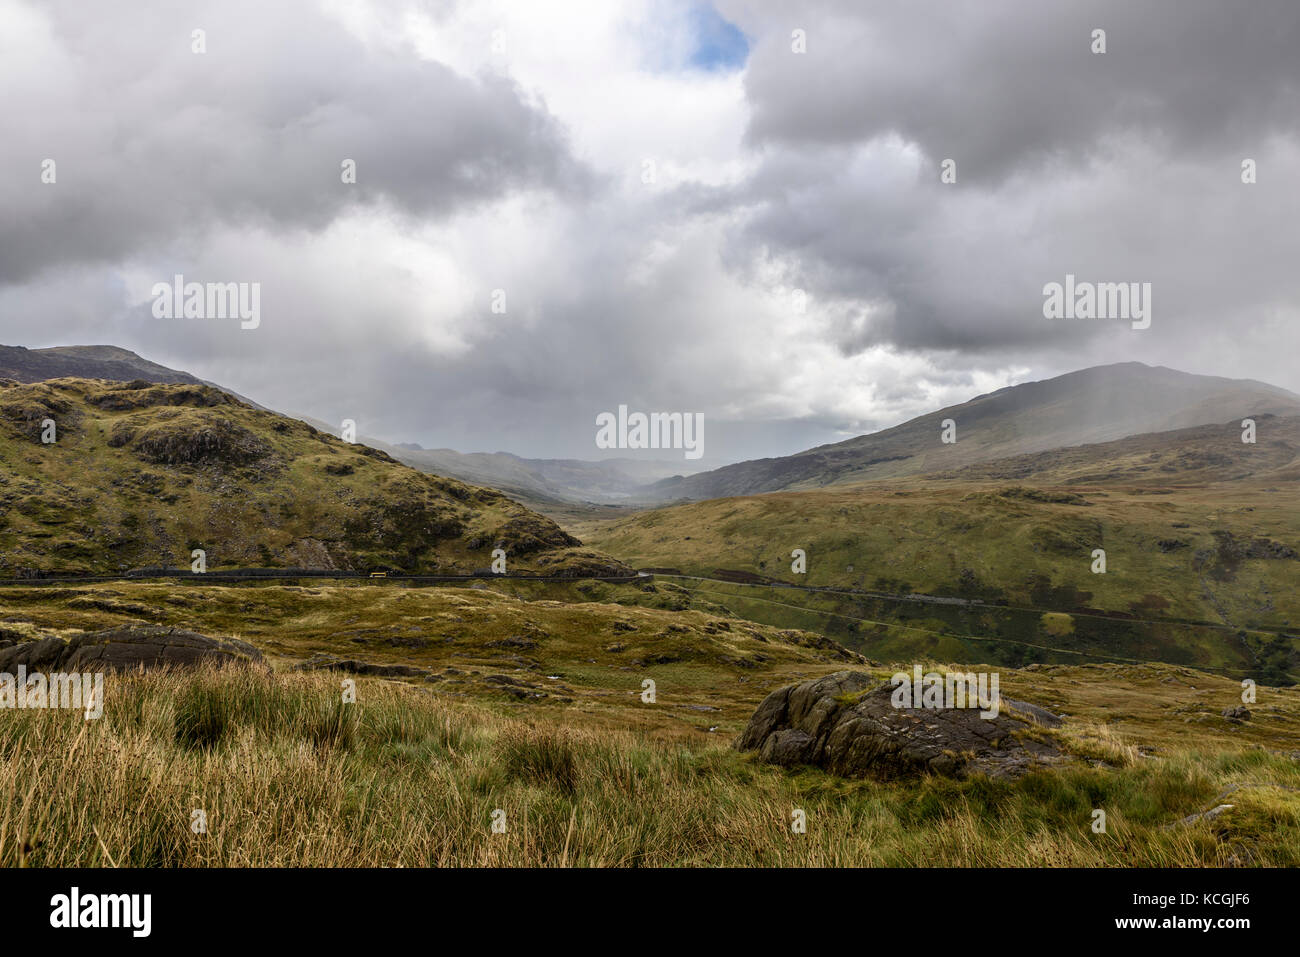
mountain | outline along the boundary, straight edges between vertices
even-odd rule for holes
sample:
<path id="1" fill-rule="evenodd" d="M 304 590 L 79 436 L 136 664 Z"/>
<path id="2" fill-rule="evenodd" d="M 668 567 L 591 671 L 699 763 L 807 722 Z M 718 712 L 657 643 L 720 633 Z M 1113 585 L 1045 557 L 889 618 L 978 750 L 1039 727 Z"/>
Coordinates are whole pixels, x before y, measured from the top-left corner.
<path id="1" fill-rule="evenodd" d="M 1135 362 L 1089 368 L 1050 379 L 1008 387 L 911 420 L 896 427 L 784 457 L 753 460 L 653 484 L 644 493 L 656 501 L 695 500 L 809 488 L 946 471 L 1001 458 L 1233 420 L 1251 416 L 1300 414 L 1300 396 L 1262 382 L 1197 375 Z M 951 419 L 956 425 L 956 443 L 941 442 L 944 421 Z"/>
<path id="2" fill-rule="evenodd" d="M 48 572 L 113 574 L 138 566 L 190 567 L 192 549 L 206 551 L 208 568 L 281 567 L 459 573 L 489 568 L 494 547 L 506 549 L 508 570 L 567 576 L 626 569 L 604 556 L 579 549 L 580 543 L 552 522 L 497 492 L 418 472 L 376 449 L 347 443 L 297 420 L 251 406 L 214 387 L 190 382 L 160 384 L 64 378 L 29 384 L 0 381 L 0 577 Z"/>
<path id="3" fill-rule="evenodd" d="M 364 435 L 360 440 L 419 470 L 497 489 L 539 507 L 568 503 L 616 504 L 643 498 L 646 486 L 684 471 L 681 460 L 644 460 L 621 458 L 595 461 L 568 459 L 528 459 L 507 452 L 465 453 L 446 448 L 425 449 L 414 443 L 388 443 Z M 297 415 L 300 419 L 323 431 L 333 431 L 328 424 L 311 416 Z"/>
<path id="4" fill-rule="evenodd" d="M 67 346 L 38 349 L 0 345 L 0 377 L 26 383 L 66 377 L 120 381 L 143 379 L 151 382 L 201 384 L 202 380 L 188 373 L 171 369 L 149 361 L 128 350 L 108 345 L 84 346 Z"/>
<path id="5" fill-rule="evenodd" d="M 121 381 L 143 380 L 152 383 L 173 384 L 178 383 L 207 385 L 218 389 L 255 408 L 264 408 L 251 400 L 229 389 L 179 370 L 175 370 L 148 360 L 129 350 L 109 345 L 60 346 L 32 350 L 24 347 L 0 345 L 0 378 L 29 383 L 64 377 Z"/>
<path id="6" fill-rule="evenodd" d="M 1300 415 L 1280 416 L 1260 412 L 1256 417 L 1256 442 L 1243 444 L 1240 420 L 1128 437 L 1118 440 L 1000 458 L 954 470 L 929 473 L 928 478 L 973 482 L 1030 480 L 1037 484 L 1158 486 L 1238 482 L 1251 479 L 1279 483 L 1300 481 Z"/>

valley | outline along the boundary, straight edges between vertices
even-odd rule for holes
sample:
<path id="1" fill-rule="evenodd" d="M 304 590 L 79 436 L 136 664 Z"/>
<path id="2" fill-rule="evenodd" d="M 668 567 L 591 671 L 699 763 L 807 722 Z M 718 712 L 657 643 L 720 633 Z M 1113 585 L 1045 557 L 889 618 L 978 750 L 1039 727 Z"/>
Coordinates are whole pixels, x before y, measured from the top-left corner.
<path id="1" fill-rule="evenodd" d="M 534 510 L 499 491 L 428 473 L 198 380 L 165 372 L 126 381 L 69 377 L 0 384 L 0 659 L 94 641 L 129 657 L 172 640 L 234 642 L 260 656 L 251 664 L 114 674 L 103 719 L 74 741 L 66 713 L 8 711 L 0 751 L 15 780 L 42 781 L 41 766 L 83 746 L 113 757 L 91 832 L 74 808 L 96 781 L 69 771 L 46 808 L 11 783 L 0 805 L 33 844 L 0 840 L 0 861 L 10 865 L 568 864 L 1237 866 L 1300 863 L 1300 705 L 1296 583 L 1300 420 L 1268 389 L 1248 389 L 1258 417 L 1254 444 L 1231 419 L 1046 449 L 1041 438 L 987 443 L 967 424 L 958 433 L 977 450 L 958 457 L 921 449 L 860 470 L 816 453 L 825 474 L 796 472 L 795 488 L 669 504 L 595 505 L 550 496 Z M 1002 694 L 1059 716 L 1059 726 L 1025 730 L 1057 763 L 1022 777 L 841 775 L 815 767 L 780 767 L 735 747 L 772 692 L 856 671 L 859 681 L 884 682 L 900 668 L 998 674 Z M 208 793 L 222 840 L 200 848 L 183 837 L 180 791 Z M 500 810 L 526 821 L 528 840 L 493 844 L 484 823 Z M 779 834 L 792 806 L 812 817 L 814 839 L 793 845 Z M 1099 802 L 1110 809 L 1114 841 L 1094 839 L 1087 816 Z M 1230 793 L 1235 813 L 1201 822 L 1201 813 Z M 1002 434 L 1028 433 L 1027 419 L 1001 417 Z M 145 786 L 130 768 L 174 768 Z M 128 361 L 97 348 L 76 361 Z M 287 835 L 313 832 L 310 849 Z M 354 833 L 373 842 L 358 856 Z M 499 553 L 509 573 L 491 574 Z"/>

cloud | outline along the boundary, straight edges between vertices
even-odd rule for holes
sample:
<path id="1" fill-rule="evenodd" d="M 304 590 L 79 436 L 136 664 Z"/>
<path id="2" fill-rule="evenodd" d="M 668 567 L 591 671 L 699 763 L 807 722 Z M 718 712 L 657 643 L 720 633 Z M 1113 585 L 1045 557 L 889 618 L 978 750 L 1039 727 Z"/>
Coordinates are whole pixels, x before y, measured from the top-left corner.
<path id="1" fill-rule="evenodd" d="M 1054 371 L 1088 356 L 1103 362 L 1138 357 L 1210 370 L 1232 354 L 1227 374 L 1258 374 L 1297 385 L 1296 375 L 1269 354 L 1300 296 L 1300 280 L 1289 265 L 1300 252 L 1300 200 L 1291 186 L 1300 174 L 1294 113 L 1300 66 L 1291 51 L 1300 34 L 1300 10 L 1284 2 L 1260 4 L 1257 20 L 1212 3 L 818 3 L 791 12 L 784 5 L 735 2 L 719 6 L 756 39 L 746 73 L 747 142 L 763 159 L 731 199 L 750 213 L 730 238 L 729 260 L 752 272 L 761 261 L 826 305 L 826 334 L 846 357 L 873 347 L 964 356 L 969 363 L 1020 361 Z M 1069 273 L 1097 281 L 1150 281 L 1155 286 L 1157 317 L 1149 334 L 1135 337 L 1116 325 L 1044 322 L 1042 286 Z M 1270 173 L 1253 186 L 1241 183 L 1241 162 L 1249 156 Z M 941 184 L 940 167 L 946 158 L 955 161 L 956 184 Z M 1106 29 L 1107 52 L 1092 53 L 1092 30 Z M 791 51 L 791 30 L 805 30 L 807 53 Z"/>
<path id="2" fill-rule="evenodd" d="M 918 145 L 929 158 L 959 157 L 970 178 L 988 182 L 1065 156 L 1079 162 L 1106 151 L 1107 138 L 1123 132 L 1160 137 L 1176 155 L 1202 149 L 1216 154 L 1226 142 L 1295 131 L 1291 107 L 1300 88 L 1300 67 L 1293 52 L 1300 37 L 1300 12 L 1286 0 L 1268 0 L 1252 5 L 1250 15 L 1215 0 L 1096 0 L 1046 4 L 1012 0 L 884 0 L 866 5 L 848 0 L 817 0 L 792 11 L 787 4 L 722 0 L 720 9 L 762 39 L 754 46 L 745 85 L 754 112 L 748 135 L 753 143 L 849 145 L 891 134 Z M 789 48 L 792 27 L 806 31 L 807 54 L 796 57 Z M 1093 54 L 1093 30 L 1105 31 L 1106 53 Z"/>
<path id="3" fill-rule="evenodd" d="M 1297 20 L 1293 5 L 1260 1 L 1247 18 L 1205 3 L 906 3 L 584 0 L 555 5 L 506 2 L 345 2 L 138 4 L 129 17 L 75 4 L 0 1 L 0 121 L 8 138 L 0 166 L 0 341 L 21 345 L 107 341 L 220 382 L 275 408 L 358 422 L 364 433 L 425 446 L 595 458 L 594 415 L 618 407 L 706 413 L 706 463 L 789 452 L 870 430 L 1013 383 L 1130 358 L 1300 388 L 1295 366 L 1300 149 L 1294 122 Z M 1151 281 L 1155 307 L 1152 328 L 1044 319 L 1041 287 L 1070 273 L 1096 281 Z M 151 318 L 150 285 L 180 272 L 190 279 L 262 282 L 262 327 Z M 44 157 L 58 160 L 58 184 L 39 182 Z M 1107 29 L 1107 54 L 1089 52 L 1093 27 Z M 339 182 L 342 159 L 357 160 L 357 185 Z M 1241 183 L 1242 158 L 1258 161 L 1258 184 Z M 956 160 L 957 183 L 939 182 L 942 159 Z M 206 29 L 207 54 L 190 52 L 194 28 Z M 807 54 L 790 51 L 793 29 L 806 30 Z M 506 313 L 490 310 L 494 290 L 505 291 Z"/>
<path id="4" fill-rule="evenodd" d="M 70 2 L 32 6 L 7 0 L 0 7 L 0 80 L 7 92 L 5 160 L 0 164 L 0 202 L 9 213 L 0 224 L 0 281 L 14 282 L 71 263 L 115 262 L 145 249 L 201 240 L 208 230 L 227 228 L 320 231 L 355 207 L 380 207 L 406 218 L 437 218 L 524 189 L 580 193 L 588 173 L 571 157 L 560 125 L 542 105 L 502 75 L 465 76 L 438 62 L 368 50 L 359 39 L 304 0 L 269 5 L 238 0 L 187 5 L 137 3 L 129 19 L 117 11 Z M 42 184 L 39 164 L 47 157 L 56 162 L 57 184 Z M 343 184 L 340 165 L 349 158 L 357 165 L 356 185 Z M 194 53 L 191 33 L 203 29 L 206 53 Z"/>

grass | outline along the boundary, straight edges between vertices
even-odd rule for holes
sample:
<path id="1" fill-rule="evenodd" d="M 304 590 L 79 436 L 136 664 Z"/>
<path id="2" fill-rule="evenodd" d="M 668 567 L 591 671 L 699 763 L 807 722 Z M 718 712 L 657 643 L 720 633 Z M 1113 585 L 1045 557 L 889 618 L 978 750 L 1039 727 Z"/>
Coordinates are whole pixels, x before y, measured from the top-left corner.
<path id="1" fill-rule="evenodd" d="M 593 728 L 696 736 L 703 741 L 738 734 L 765 694 L 782 685 L 848 668 L 864 668 L 884 677 L 922 662 L 928 671 L 959 662 L 962 670 L 999 671 L 1003 695 L 1113 728 L 1134 743 L 1160 748 L 1203 746 L 1213 751 L 1255 745 L 1279 750 L 1300 750 L 1300 690 L 1260 681 L 1252 721 L 1236 725 L 1222 719 L 1221 710 L 1241 703 L 1241 681 L 1181 665 L 1079 661 L 1010 667 L 991 658 L 987 644 L 964 645 L 952 638 L 921 645 L 874 645 L 866 662 L 808 632 L 793 631 L 698 610 L 672 611 L 656 605 L 673 601 L 680 588 L 657 583 L 587 589 L 581 582 L 546 590 L 503 583 L 501 589 L 388 585 L 202 585 L 135 582 L 78 586 L 8 587 L 0 591 L 0 640 L 28 641 L 48 634 L 71 635 L 140 621 L 251 641 L 279 669 L 324 654 L 382 665 L 407 665 L 429 673 L 411 682 L 450 700 L 483 701 L 519 714 L 545 712 L 561 722 Z M 657 706 L 641 703 L 642 681 L 656 681 Z M 535 597 L 554 592 L 563 602 Z"/>
<path id="2" fill-rule="evenodd" d="M 109 585 L 10 587 L 0 590 L 0 638 L 26 642 L 46 634 L 70 635 L 143 621 L 250 641 L 278 666 L 289 667 L 320 654 L 384 665 L 407 665 L 429 673 L 415 682 L 446 697 L 488 699 L 516 709 L 559 711 L 575 723 L 689 728 L 701 735 L 738 732 L 766 688 L 858 664 L 861 659 L 811 633 L 790 631 L 699 611 L 676 612 L 654 607 L 660 587 L 650 583 L 598 591 L 600 600 L 585 600 L 576 586 L 556 586 L 555 593 L 574 601 L 526 600 L 488 588 L 350 584 L 303 587 L 292 585 L 205 585 L 123 582 Z M 659 708 L 640 707 L 642 680 L 657 681 Z M 609 600 L 620 593 L 628 605 Z"/>
<path id="3" fill-rule="evenodd" d="M 709 502 L 590 524 L 597 543 L 622 558 L 711 576 L 718 568 L 786 579 L 791 547 L 809 550 L 809 584 L 960 596 L 1033 605 L 1033 609 L 871 603 L 855 597 L 753 592 L 739 585 L 490 582 L 476 588 L 418 588 L 395 583 L 234 585 L 138 581 L 0 589 L 0 642 L 18 642 L 144 621 L 246 639 L 262 650 L 274 669 L 161 673 L 112 678 L 103 719 L 88 722 L 71 712 L 10 711 L 0 715 L 0 866 L 346 866 L 1283 865 L 1300 865 L 1300 689 L 1279 687 L 1296 669 L 1294 640 L 1277 634 L 1300 615 L 1289 548 L 1299 540 L 1292 486 L 1032 488 L 996 482 L 927 480 Z M 205 388 L 59 381 L 0 390 L 0 574 L 31 568 L 112 571 L 125 564 L 187 565 L 190 548 L 207 547 L 211 566 L 329 563 L 452 571 L 480 567 L 499 540 L 510 544 L 512 570 L 577 571 L 613 561 L 579 549 L 553 524 L 495 493 L 435 478 Z M 930 778 L 888 783 L 769 768 L 727 746 L 771 689 L 852 666 L 883 677 L 918 662 L 1000 671 L 1002 692 L 1067 716 L 1049 736 L 1078 760 L 1013 782 Z M 393 681 L 291 669 L 318 655 L 417 669 L 409 680 Z M 1262 678 L 1249 722 L 1227 722 L 1220 711 L 1241 701 L 1240 671 Z M 59 422 L 59 444 L 43 447 L 32 429 L 47 416 Z M 1107 548 L 1108 574 L 1089 574 L 1092 546 Z M 1234 806 L 1210 821 L 1178 822 L 1223 802 Z M 793 810 L 807 812 L 807 834 L 791 832 Z M 844 652 L 824 635 L 853 644 L 874 660 Z M 1107 813 L 1106 834 L 1090 829 L 1096 808 Z M 1224 622 L 1226 631 L 1187 626 L 1187 619 Z M 657 702 L 641 701 L 644 680 L 655 680 Z M 342 681 L 356 681 L 356 703 L 342 700 Z M 1095 613 L 1141 614 L 1155 624 Z"/>
<path id="4" fill-rule="evenodd" d="M 89 722 L 72 712 L 10 711 L 0 725 L 0 866 L 934 866 L 1300 866 L 1300 763 L 1261 748 L 1181 748 L 1120 767 L 1073 766 L 1011 782 L 930 778 L 888 784 L 764 766 L 718 742 L 680 733 L 654 736 L 628 729 L 569 727 L 554 714 L 507 715 L 483 703 L 446 701 L 418 687 L 360 678 L 356 704 L 341 704 L 338 677 L 235 669 L 128 676 L 112 680 L 103 719 Z M 1175 823 L 1208 807 L 1232 787 L 1232 811 L 1188 827 Z M 1095 807 L 1107 811 L 1106 834 L 1090 830 Z M 807 813 L 807 834 L 791 832 L 794 809 Z M 192 830 L 196 810 L 206 812 L 206 833 Z M 492 833 L 493 814 L 504 811 L 505 833 Z"/>

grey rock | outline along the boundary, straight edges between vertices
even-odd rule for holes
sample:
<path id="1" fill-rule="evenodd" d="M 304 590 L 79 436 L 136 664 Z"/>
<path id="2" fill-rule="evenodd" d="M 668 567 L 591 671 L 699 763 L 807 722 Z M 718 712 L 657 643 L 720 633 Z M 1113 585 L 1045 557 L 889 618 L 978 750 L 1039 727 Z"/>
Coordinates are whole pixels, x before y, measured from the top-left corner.
<path id="1" fill-rule="evenodd" d="M 1182 818 L 1178 823 L 1184 825 L 1191 825 L 1201 821 L 1213 820 L 1227 811 L 1232 809 L 1235 806 L 1231 804 L 1220 804 L 1204 812 L 1196 813 Z"/>
<path id="2" fill-rule="evenodd" d="M 1035 726 L 1054 727 L 1061 724 L 1060 717 L 1038 706 L 1005 698 L 996 717 L 982 719 L 979 708 L 895 708 L 892 703 L 893 686 L 861 672 L 843 671 L 776 690 L 763 700 L 734 745 L 738 750 L 757 751 L 762 761 L 785 766 L 812 765 L 845 776 L 895 777 L 928 772 L 961 778 L 978 772 L 1001 778 L 1016 777 L 1040 767 L 1058 764 L 1068 759 L 1057 747 L 1024 733 Z"/>
<path id="3" fill-rule="evenodd" d="M 0 650 L 0 671 L 11 673 L 22 664 L 29 671 L 121 671 L 150 670 L 164 667 L 187 668 L 210 662 L 218 664 L 238 662 L 266 666 L 261 652 L 248 643 L 233 638 L 215 638 L 178 628 L 147 625 L 127 625 L 75 636 L 66 641 L 56 636 L 25 642 Z"/>

